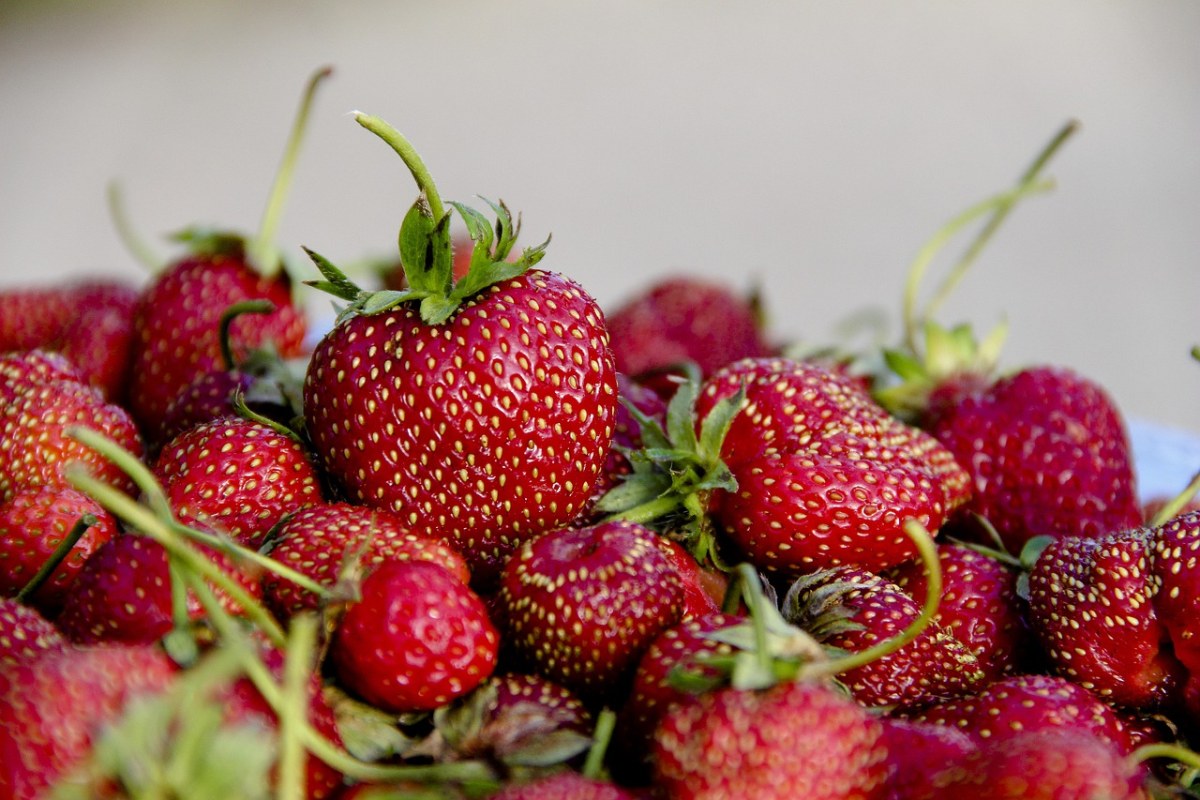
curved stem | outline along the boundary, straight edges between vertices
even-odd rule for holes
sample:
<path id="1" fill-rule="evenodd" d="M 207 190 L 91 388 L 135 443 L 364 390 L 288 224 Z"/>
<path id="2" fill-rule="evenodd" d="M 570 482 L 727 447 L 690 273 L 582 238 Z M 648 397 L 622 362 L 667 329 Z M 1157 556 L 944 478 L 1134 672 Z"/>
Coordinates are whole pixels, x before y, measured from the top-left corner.
<path id="1" fill-rule="evenodd" d="M 907 520 L 902 528 L 916 546 L 927 574 L 927 589 L 921 613 L 899 634 L 864 650 L 822 663 L 815 663 L 801 671 L 805 676 L 816 675 L 837 675 L 873 662 L 898 650 L 917 638 L 933 620 L 939 607 L 943 588 L 943 578 L 936 546 L 930 533 L 916 520 Z"/>
<path id="2" fill-rule="evenodd" d="M 1136 765 L 1152 759 L 1161 758 L 1166 758 L 1193 769 L 1200 769 L 1200 755 L 1194 751 L 1177 745 L 1165 743 L 1150 743 L 1136 749 L 1127 757 Z"/>
<path id="3" fill-rule="evenodd" d="M 308 120 L 316 89 L 320 82 L 331 74 L 333 68 L 326 66 L 317 70 L 309 79 L 304 89 L 300 107 L 294 120 L 281 163 L 275 177 L 257 233 L 247 246 L 249 260 L 264 276 L 271 277 L 279 273 L 281 266 L 274 243 L 295 169 L 295 165 Z"/>
<path id="4" fill-rule="evenodd" d="M 219 321 L 219 340 L 223 364 L 226 371 L 233 371 L 238 367 L 233 353 L 230 335 L 232 323 L 239 316 L 246 313 L 263 314 L 269 314 L 275 310 L 275 306 L 271 301 L 264 299 L 256 299 L 235 303 L 224 310 Z"/>
<path id="5" fill-rule="evenodd" d="M 124 205 L 123 196 L 120 186 L 115 180 L 108 184 L 106 196 L 109 213 L 120 240 L 137 261 L 151 272 L 158 272 L 164 264 L 164 259 L 157 255 L 134 230 Z"/>
<path id="6" fill-rule="evenodd" d="M 67 557 L 74 546 L 89 528 L 94 526 L 99 522 L 93 514 L 85 513 L 74 524 L 71 529 L 31 579 L 17 594 L 14 599 L 19 603 L 23 603 L 47 581 L 61 562 Z"/>
<path id="7" fill-rule="evenodd" d="M 616 714 L 611 708 L 604 708 L 598 716 L 593 735 L 593 743 L 589 750 L 581 772 L 586 778 L 599 779 L 602 772 L 604 759 L 616 725 Z"/>
<path id="8" fill-rule="evenodd" d="M 1149 522 L 1149 527 L 1156 528 L 1162 526 L 1179 514 L 1182 510 L 1200 491 L 1200 472 L 1197 472 L 1183 491 L 1166 503 L 1154 516 Z"/>
<path id="9" fill-rule="evenodd" d="M 403 160 L 429 204 L 431 214 L 436 224 L 445 214 L 444 206 L 432 177 L 423 161 L 408 140 L 394 128 L 379 118 L 359 112 L 354 112 L 354 117 L 358 123 L 385 141 Z"/>

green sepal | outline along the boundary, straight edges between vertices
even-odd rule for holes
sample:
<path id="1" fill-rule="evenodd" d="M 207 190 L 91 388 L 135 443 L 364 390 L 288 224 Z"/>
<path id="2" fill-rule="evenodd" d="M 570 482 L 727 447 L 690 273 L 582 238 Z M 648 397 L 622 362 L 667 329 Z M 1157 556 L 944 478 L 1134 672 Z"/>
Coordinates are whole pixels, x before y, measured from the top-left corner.
<path id="1" fill-rule="evenodd" d="M 414 297 L 448 296 L 453 284 L 453 253 L 449 232 L 450 214 L 444 214 L 441 219 L 435 220 L 425 197 L 421 196 L 412 206 L 402 222 L 398 239 L 402 267 L 410 290 Z"/>
<path id="2" fill-rule="evenodd" d="M 363 290 L 330 261 L 318 253 L 304 246 L 303 251 L 309 256 L 325 280 L 321 281 L 311 280 L 304 283 L 346 301 L 355 302 L 364 294 Z"/>
<path id="3" fill-rule="evenodd" d="M 173 233 L 168 237 L 173 241 L 186 245 L 189 251 L 194 255 L 208 257 L 226 256 L 232 258 L 244 258 L 247 240 L 243 234 L 228 230 L 195 225 Z"/>

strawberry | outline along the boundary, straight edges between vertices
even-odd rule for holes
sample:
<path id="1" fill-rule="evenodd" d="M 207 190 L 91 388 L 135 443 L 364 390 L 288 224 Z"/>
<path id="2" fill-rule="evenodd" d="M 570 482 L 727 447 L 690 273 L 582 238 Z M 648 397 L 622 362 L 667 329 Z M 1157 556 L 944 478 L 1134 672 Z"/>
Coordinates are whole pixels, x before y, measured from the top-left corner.
<path id="1" fill-rule="evenodd" d="M 905 520 L 914 519 L 933 532 L 968 497 L 967 477 L 952 455 L 929 435 L 901 423 L 877 405 L 860 384 L 822 365 L 779 359 L 742 360 L 721 369 L 705 382 L 696 407 L 702 420 L 717 403 L 742 391 L 745 395 L 721 445 L 721 455 L 736 482 L 737 491 L 717 493 L 716 517 L 733 541 L 759 569 L 790 578 L 825 566 L 854 565 L 873 572 L 915 558 L 914 546 L 901 530 Z"/>
<path id="2" fill-rule="evenodd" d="M 657 544 L 657 534 L 638 524 L 616 521 L 578 529 L 567 528 L 546 533 L 526 543 L 511 557 L 504 569 L 499 597 L 507 643 L 539 673 L 591 699 L 611 695 L 634 668 L 643 651 L 663 629 L 675 623 L 681 615 L 681 580 Z"/>
<path id="3" fill-rule="evenodd" d="M 824 645 L 855 653 L 897 636 L 921 615 L 921 605 L 892 581 L 854 567 L 839 567 L 815 572 L 794 582 L 783 603 L 785 619 L 812 634 Z M 873 707 L 915 707 L 970 694 L 982 688 L 986 677 L 971 650 L 947 630 L 934 621 L 911 642 L 893 652 L 838 675 L 853 696 L 863 705 Z"/>
<path id="4" fill-rule="evenodd" d="M 154 463 L 154 473 L 161 483 L 172 510 L 181 522 L 227 535 L 237 542 L 256 549 L 263 543 L 269 530 L 285 515 L 305 506 L 322 500 L 318 474 L 306 449 L 295 436 L 263 423 L 239 417 L 223 417 L 189 429 L 166 444 Z"/>
<path id="5" fill-rule="evenodd" d="M 565 800 L 634 800 L 638 796 L 625 789 L 605 780 L 587 777 L 577 772 L 564 771 L 524 782 L 510 784 L 492 796 L 492 800 Z"/>
<path id="6" fill-rule="evenodd" d="M 88 383 L 97 387 L 109 401 L 123 404 L 130 377 L 134 311 L 140 292 L 132 287 L 121 284 L 102 284 L 76 298 L 77 311 L 51 346 L 56 349 L 77 366 Z"/>
<path id="7" fill-rule="evenodd" d="M 880 724 L 866 710 L 825 683 L 804 681 L 782 683 L 760 692 L 727 688 L 704 694 L 692 702 L 668 709 L 658 728 L 652 752 L 656 784 L 670 797 L 752 797 L 767 800 L 804 797 L 811 800 L 882 797 L 887 767 L 887 753 Z"/>
<path id="8" fill-rule="evenodd" d="M 896 717 L 882 717 L 881 721 L 883 729 L 883 738 L 888 754 L 888 772 L 886 797 L 890 800 L 930 800 L 937 796 L 939 781 L 946 770 L 952 768 L 958 760 L 974 752 L 979 747 L 972 738 L 958 729 L 930 723 L 922 723 Z"/>
<path id="9" fill-rule="evenodd" d="M 490 675 L 495 666 L 500 641 L 481 599 L 460 579 L 442 567 L 427 561 L 385 561 L 362 580 L 361 600 L 348 606 L 331 642 L 330 657 L 341 683 L 350 691 L 378 707 L 396 713 L 433 710 L 474 689 Z"/>
<path id="10" fill-rule="evenodd" d="M 406 217 L 400 233 L 400 252 L 410 287 L 402 292 L 364 293 L 323 257 L 310 253 L 327 280 L 314 284 L 350 302 L 336 326 L 316 345 L 304 388 L 307 432 L 326 471 L 351 502 L 398 512 L 414 532 L 446 540 L 466 557 L 479 586 L 494 578 L 504 560 L 523 540 L 571 522 L 594 493 L 611 441 L 616 400 L 616 379 L 602 314 L 594 299 L 566 277 L 530 268 L 541 258 L 545 247 L 526 249 L 514 263 L 506 260 L 517 233 L 507 208 L 498 204 L 495 233 L 479 213 L 456 203 L 476 242 L 470 272 L 459 282 L 452 281 L 448 213 L 407 142 L 383 122 L 360 114 L 357 119 L 413 162 L 423 194 Z"/>
<path id="11" fill-rule="evenodd" d="M 77 524 L 86 524 L 87 528 L 50 575 L 30 597 L 30 601 L 51 615 L 59 609 L 64 594 L 86 562 L 97 549 L 117 533 L 116 519 L 88 495 L 70 487 L 44 486 L 17 491 L 7 503 L 0 504 L 0 596 L 19 593 L 35 576 Z"/>
<path id="12" fill-rule="evenodd" d="M 80 374 L 63 357 L 50 356 L 37 350 L 0 357 L 0 442 L 0 502 L 9 501 L 19 490 L 44 486 L 68 486 L 64 469 L 73 462 L 80 462 L 99 478 L 124 491 L 131 492 L 134 486 L 127 476 L 111 462 L 67 436 L 67 428 L 77 425 L 94 429 L 114 440 L 136 455 L 143 453 L 142 440 L 129 414 L 122 408 L 105 400 L 99 390 L 83 382 Z"/>
<path id="13" fill-rule="evenodd" d="M 325 586 L 332 587 L 339 579 L 343 565 L 356 555 L 364 573 L 388 561 L 425 560 L 442 566 L 465 583 L 470 579 L 469 570 L 461 556 L 442 542 L 409 532 L 399 517 L 389 512 L 343 503 L 317 503 L 290 514 L 272 531 L 270 556 L 274 559 Z M 275 573 L 269 572 L 263 578 L 264 594 L 273 611 L 285 619 L 300 611 L 318 608 L 318 598 Z"/>
<path id="14" fill-rule="evenodd" d="M 1159 587 L 1153 601 L 1157 616 L 1168 636 L 1171 651 L 1187 671 L 1183 692 L 1184 707 L 1193 720 L 1200 719 L 1200 554 L 1200 512 L 1190 512 L 1170 520 L 1156 530 L 1153 543 L 1153 576 Z"/>
<path id="15" fill-rule="evenodd" d="M 1017 595 L 1018 573 L 999 559 L 961 544 L 941 542 L 936 546 L 941 567 L 943 589 L 934 621 L 944 630 L 966 646 L 975 657 L 985 683 L 991 683 L 1024 667 L 1030 661 L 1036 645 L 1026 619 L 1024 602 Z M 885 575 L 907 593 L 918 600 L 926 596 L 928 578 L 920 562 L 907 562 L 888 571 Z"/>
<path id="16" fill-rule="evenodd" d="M 1171 645 L 1168 631 L 1156 610 L 1161 591 L 1154 552 L 1156 544 L 1152 530 L 1135 529 L 1098 537 L 1069 537 L 1052 540 L 1042 551 L 1028 576 L 1030 620 L 1057 672 L 1114 703 L 1134 708 L 1155 709 L 1176 704 L 1186 673 Z"/>
<path id="17" fill-rule="evenodd" d="M 35 609 L 10 598 L 0 598 L 0 670 L 7 664 L 14 664 L 31 659 L 42 651 L 56 649 L 63 646 L 66 641 L 56 626 Z"/>
<path id="18" fill-rule="evenodd" d="M 221 365 L 221 318 L 229 307 L 246 301 L 267 300 L 275 310 L 262 314 L 240 316 L 230 327 L 230 341 L 238 361 L 250 350 L 271 346 L 284 359 L 302 354 L 307 324 L 301 309 L 293 301 L 291 280 L 281 271 L 283 264 L 271 241 L 291 176 L 293 163 L 317 84 L 331 72 L 326 68 L 315 72 L 307 84 L 280 170 L 277 174 L 260 230 L 253 239 L 222 232 L 188 231 L 177 237 L 192 248 L 190 254 L 178 259 L 159 272 L 141 294 L 134 316 L 134 336 L 129 404 L 148 440 L 155 444 L 162 439 L 165 416 L 171 403 L 193 380 Z"/>
<path id="19" fill-rule="evenodd" d="M 640 381 L 649 381 L 668 396 L 673 393 L 671 383 L 663 378 L 686 362 L 695 363 L 703 378 L 735 360 L 767 356 L 771 350 L 762 333 L 757 298 L 743 298 L 721 283 L 693 276 L 678 275 L 658 280 L 628 298 L 608 315 L 608 326 L 618 370 Z"/>
<path id="20" fill-rule="evenodd" d="M 1148 796 L 1143 787 L 1144 771 L 1113 748 L 1110 743 L 1097 736 L 1059 730 L 1023 732 L 1007 739 L 987 741 L 975 751 L 961 757 L 934 779 L 938 790 L 931 796 L 937 800 L 1089 800 L 1094 797 L 1109 800 L 1145 800 Z"/>
<path id="21" fill-rule="evenodd" d="M 0 665 L 0 758 L 5 768 L 0 771 L 0 796 L 17 800 L 39 800 L 58 779 L 65 776 L 88 756 L 96 734 L 106 722 L 113 721 L 133 698 L 163 691 L 172 682 L 177 670 L 160 648 L 149 646 L 97 646 L 50 649 L 18 663 Z"/>

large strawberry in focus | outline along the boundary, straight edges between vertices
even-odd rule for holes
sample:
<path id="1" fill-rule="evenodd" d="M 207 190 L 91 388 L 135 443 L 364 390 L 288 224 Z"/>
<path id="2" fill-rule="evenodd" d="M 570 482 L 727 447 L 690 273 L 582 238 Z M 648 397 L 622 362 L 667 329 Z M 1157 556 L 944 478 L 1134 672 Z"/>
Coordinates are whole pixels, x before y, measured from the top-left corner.
<path id="1" fill-rule="evenodd" d="M 282 270 L 283 263 L 271 242 L 312 96 L 319 81 L 330 72 L 326 68 L 315 73 L 308 84 L 260 231 L 252 241 L 231 233 L 192 230 L 180 235 L 193 252 L 167 266 L 144 290 L 135 313 L 132 378 L 129 390 L 129 405 L 148 439 L 155 443 L 161 438 L 166 412 L 179 393 L 200 376 L 222 365 L 220 319 L 229 306 L 251 300 L 268 300 L 275 308 L 267 314 L 244 315 L 233 322 L 229 338 L 239 361 L 249 350 L 271 346 L 284 358 L 301 354 L 306 331 L 304 312 L 293 303 L 291 281 Z"/>
<path id="2" fill-rule="evenodd" d="M 461 551 L 481 582 L 496 574 L 506 556 L 524 540 L 572 521 L 591 498 L 609 450 L 617 396 L 616 377 L 602 313 L 593 298 L 569 278 L 531 268 L 543 256 L 544 246 L 525 250 L 514 263 L 507 260 L 518 230 L 505 206 L 496 204 L 496 230 L 478 212 L 455 203 L 476 242 L 469 273 L 456 283 L 451 277 L 450 217 L 420 161 L 398 133 L 377 119 L 360 114 L 357 120 L 403 155 L 424 193 L 406 216 L 400 232 L 400 254 L 409 280 L 407 291 L 362 292 L 328 261 L 312 253 L 326 280 L 315 285 L 350 302 L 335 326 L 316 347 L 307 372 L 304 395 L 307 432 L 328 474 L 350 502 L 395 511 L 413 532 L 441 538 Z"/>

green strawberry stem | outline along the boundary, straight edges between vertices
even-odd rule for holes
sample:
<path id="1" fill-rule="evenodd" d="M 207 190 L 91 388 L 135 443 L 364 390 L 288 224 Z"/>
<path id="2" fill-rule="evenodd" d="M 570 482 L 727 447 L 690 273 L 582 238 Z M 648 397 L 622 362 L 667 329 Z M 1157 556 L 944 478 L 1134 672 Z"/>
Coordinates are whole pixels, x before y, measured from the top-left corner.
<path id="1" fill-rule="evenodd" d="M 1200 489 L 1200 472 L 1197 472 L 1183 491 L 1167 502 L 1154 516 L 1149 523 L 1149 527 L 1158 528 L 1179 514 L 1196 496 Z"/>
<path id="2" fill-rule="evenodd" d="M 1020 178 L 1010 200 L 1001 203 L 993 209 L 990 217 L 960 259 L 955 265 L 927 305 L 921 320 L 929 319 L 952 292 L 968 271 L 991 238 L 1003 223 L 1020 199 L 1025 196 L 1019 192 L 1023 187 L 1032 186 L 1047 163 L 1079 126 L 1078 121 L 1070 120 L 1063 126 L 1037 156 Z"/>
<path id="3" fill-rule="evenodd" d="M 293 123 L 289 138 L 255 237 L 247 243 L 247 260 L 265 277 L 275 277 L 283 266 L 274 242 L 295 171 L 295 165 L 307 125 L 315 92 L 320 82 L 331 74 L 333 68 L 326 66 L 320 68 L 311 75 L 304 89 L 300 106 Z"/>
<path id="4" fill-rule="evenodd" d="M 87 530 L 97 524 L 97 518 L 91 514 L 83 514 L 74 524 L 71 529 L 31 579 L 15 596 L 15 600 L 19 603 L 23 603 L 46 582 L 58 566 L 67 556 L 75 545 Z"/>
<path id="5" fill-rule="evenodd" d="M 1177 763 L 1194 770 L 1200 770 L 1200 754 L 1187 748 L 1175 744 L 1163 743 L 1150 743 L 1135 749 L 1128 757 L 1130 761 L 1136 764 L 1140 764 L 1153 759 L 1169 759 Z"/>
<path id="6" fill-rule="evenodd" d="M 187 585 L 183 571 L 176 560 L 168 558 L 168 571 L 171 587 L 171 604 L 173 628 L 163 639 L 163 646 L 174 661 L 183 666 L 192 666 L 199 657 L 200 651 L 192 626 L 187 604 Z"/>
<path id="7" fill-rule="evenodd" d="M 434 222 L 442 220 L 446 212 L 432 176 L 421 158 L 409 141 L 394 128 L 380 118 L 355 111 L 354 118 L 363 127 L 375 134 L 391 147 L 403 160 L 426 199 Z"/>
<path id="8" fill-rule="evenodd" d="M 135 231 L 130 221 L 124 205 L 123 194 L 117 181 L 111 181 L 107 188 L 107 203 L 110 216 L 119 238 L 131 255 L 151 273 L 159 271 L 165 262 Z"/>
<path id="9" fill-rule="evenodd" d="M 313 615 L 299 614 L 293 618 L 289 627 L 285 661 L 282 703 L 279 712 L 280 750 L 278 766 L 278 800 L 306 800 L 303 728 L 308 718 L 310 667 L 314 660 L 317 637 L 317 620 Z"/>
<path id="10" fill-rule="evenodd" d="M 223 365 L 226 371 L 234 371 L 238 366 L 232 348 L 230 332 L 232 324 L 236 318 L 244 314 L 270 314 L 275 310 L 275 306 L 271 301 L 264 299 L 255 299 L 232 304 L 222 314 L 219 321 L 219 339 Z"/>
<path id="11" fill-rule="evenodd" d="M 586 778 L 599 779 L 603 776 L 603 764 L 616 724 L 616 714 L 611 708 L 603 708 L 597 718 L 593 734 L 593 744 L 589 749 L 581 771 Z"/>
<path id="12" fill-rule="evenodd" d="M 918 637 L 933 620 L 939 607 L 943 586 L 943 579 L 939 559 L 933 538 L 923 525 L 914 520 L 907 520 L 902 527 L 917 548 L 927 574 L 927 589 L 921 613 L 905 629 L 895 636 L 866 649 L 822 662 L 816 662 L 806 665 L 801 671 L 801 677 L 834 676 L 871 663 L 900 649 Z"/>

